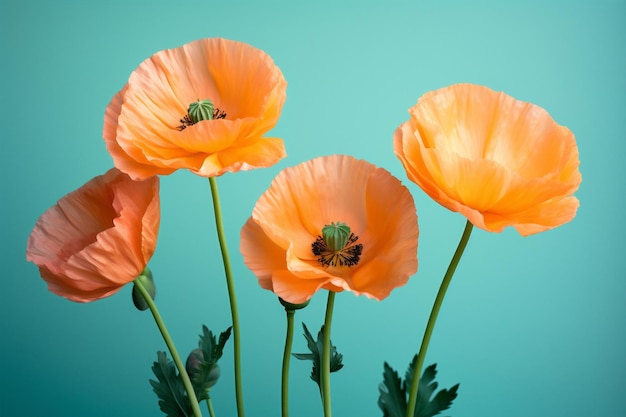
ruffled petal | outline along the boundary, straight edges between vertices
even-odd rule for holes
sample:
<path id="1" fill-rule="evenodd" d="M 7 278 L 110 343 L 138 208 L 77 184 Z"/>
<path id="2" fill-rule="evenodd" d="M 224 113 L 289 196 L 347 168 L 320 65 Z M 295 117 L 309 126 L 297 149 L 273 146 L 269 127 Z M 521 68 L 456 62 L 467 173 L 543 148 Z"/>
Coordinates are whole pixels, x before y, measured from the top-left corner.
<path id="1" fill-rule="evenodd" d="M 271 290 L 288 302 L 299 303 L 305 301 L 321 288 L 333 291 L 347 290 L 383 300 L 397 286 L 404 285 L 417 268 L 417 249 L 418 229 L 414 203 L 409 191 L 387 171 L 366 162 L 345 155 L 333 155 L 314 159 L 284 170 L 275 178 L 270 187 L 257 201 L 251 218 L 242 229 L 241 249 L 246 265 L 255 273 L 262 287 Z M 334 222 L 345 222 L 353 233 L 351 245 L 360 245 L 361 255 L 354 255 L 355 262 L 349 266 L 322 262 L 313 251 L 313 244 L 322 234 L 322 228 Z"/>
<path id="2" fill-rule="evenodd" d="M 256 138 L 248 141 L 240 146 L 227 148 L 224 151 L 211 155 L 205 159 L 201 167 L 197 170 L 192 170 L 193 172 L 206 177 L 218 176 L 228 172 L 244 171 L 259 168 L 270 167 L 286 156 L 286 153 L 283 141 L 277 138 Z"/>
<path id="3" fill-rule="evenodd" d="M 338 292 L 343 289 L 331 284 L 329 278 L 321 279 L 314 279 L 294 280 L 293 275 L 285 271 L 276 271 L 273 276 L 273 287 L 272 291 L 278 296 L 289 303 L 298 304 L 306 302 L 318 291 L 323 288 Z"/>
<path id="4" fill-rule="evenodd" d="M 27 260 L 37 264 L 43 279 L 48 282 L 50 290 L 71 300 L 81 302 L 92 301 L 112 294 L 137 277 L 146 266 L 155 249 L 160 217 L 158 192 L 159 188 L 158 176 L 144 181 L 135 181 L 116 169 L 112 169 L 104 175 L 96 177 L 77 190 L 67 195 L 43 214 L 37 222 L 29 238 L 27 246 Z"/>
<path id="5" fill-rule="evenodd" d="M 394 151 L 402 163 L 409 177 L 433 199 L 448 209 L 462 213 L 476 226 L 486 230 L 498 232 L 509 226 L 513 226 L 524 235 L 556 226 L 572 219 L 575 213 L 572 202 L 560 203 L 576 191 L 581 181 L 577 146 L 572 132 L 556 123 L 545 110 L 532 104 L 519 101 L 503 93 L 497 93 L 485 87 L 466 84 L 460 84 L 425 94 L 410 111 L 411 119 L 399 126 L 394 135 Z M 549 208 L 561 205 L 568 211 L 562 214 Z"/>
<path id="6" fill-rule="evenodd" d="M 166 175 L 171 173 L 175 170 L 167 168 L 152 165 L 150 162 L 140 150 L 130 147 L 130 153 L 121 147 L 117 137 L 118 121 L 120 114 L 125 93 L 128 86 L 126 85 L 122 90 L 115 95 L 107 107 L 105 112 L 103 134 L 107 150 L 111 155 L 118 169 L 128 173 L 134 179 L 141 179 L 156 175 L 162 174 Z"/>
<path id="7" fill-rule="evenodd" d="M 137 179 L 159 174 L 168 174 L 178 169 L 187 169 L 201 176 L 214 176 L 229 172 L 268 166 L 278 161 L 285 153 L 276 154 L 278 147 L 274 140 L 268 140 L 264 147 L 259 147 L 256 142 L 277 123 L 285 98 L 286 82 L 281 72 L 266 53 L 247 44 L 218 38 L 196 40 L 177 48 L 159 52 L 146 60 L 131 74 L 127 85 L 113 100 L 107 109 L 103 135 L 117 167 Z M 194 101 L 210 99 L 218 111 L 226 117 L 192 123 L 186 119 L 189 105 Z M 258 157 L 252 156 L 248 150 L 261 152 Z"/>

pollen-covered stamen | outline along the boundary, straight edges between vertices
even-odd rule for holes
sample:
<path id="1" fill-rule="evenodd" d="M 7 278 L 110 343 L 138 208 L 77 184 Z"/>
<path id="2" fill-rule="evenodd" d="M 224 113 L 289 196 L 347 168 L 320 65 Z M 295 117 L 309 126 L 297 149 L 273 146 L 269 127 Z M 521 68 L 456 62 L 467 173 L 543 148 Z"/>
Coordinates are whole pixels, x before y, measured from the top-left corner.
<path id="1" fill-rule="evenodd" d="M 341 222 L 333 223 L 322 228 L 322 236 L 318 236 L 315 242 L 312 243 L 312 251 L 314 255 L 318 257 L 318 261 L 325 266 L 353 266 L 358 264 L 363 248 L 363 244 L 354 244 L 358 240 L 358 236 L 354 235 L 346 224 Z"/>
<path id="2" fill-rule="evenodd" d="M 227 114 L 223 111 L 217 108 L 215 108 L 213 112 L 213 119 L 222 119 L 226 118 Z"/>
<path id="3" fill-rule="evenodd" d="M 183 118 L 179 119 L 181 124 L 176 128 L 180 131 L 184 130 L 187 127 L 195 124 L 203 120 L 223 119 L 227 116 L 225 112 L 217 108 L 215 108 L 211 100 L 198 100 L 189 104 L 188 113 Z"/>
<path id="4" fill-rule="evenodd" d="M 185 115 L 184 117 L 179 120 L 181 124 L 176 128 L 180 131 L 184 130 L 187 126 L 190 126 L 194 124 L 189 115 Z"/>

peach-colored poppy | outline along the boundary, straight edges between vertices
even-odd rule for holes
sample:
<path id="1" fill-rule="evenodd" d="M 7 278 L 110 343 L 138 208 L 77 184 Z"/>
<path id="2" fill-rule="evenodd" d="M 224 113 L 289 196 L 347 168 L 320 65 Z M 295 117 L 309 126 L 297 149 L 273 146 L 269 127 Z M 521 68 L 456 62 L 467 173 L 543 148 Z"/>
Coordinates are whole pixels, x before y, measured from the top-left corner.
<path id="1" fill-rule="evenodd" d="M 459 84 L 427 93 L 421 97 L 416 105 L 409 110 L 411 119 L 399 126 L 394 135 L 394 151 L 403 164 L 408 176 L 432 198 L 444 207 L 462 214 L 474 225 L 487 231 L 498 232 L 511 225 L 524 236 L 550 229 L 572 220 L 580 203 L 572 194 L 578 189 L 581 180 L 577 147 L 573 133 L 565 127 L 558 125 L 545 110 L 535 105 L 517 100 L 503 93 L 479 85 Z"/>
<path id="2" fill-rule="evenodd" d="M 109 296 L 141 274 L 155 251 L 160 218 L 159 181 L 157 176 L 141 181 L 134 181 L 127 175 L 114 168 L 103 175 L 95 177 L 78 189 L 66 195 L 39 218 L 28 240 L 26 258 L 37 265 L 43 279 L 47 282 L 50 291 L 76 302 L 89 302 Z"/>
<path id="3" fill-rule="evenodd" d="M 280 70 L 265 52 L 244 43 L 218 38 L 209 38 L 191 42 L 175 49 L 160 51 L 145 61 L 131 74 L 127 84 L 112 100 L 106 109 L 103 135 L 107 148 L 114 160 L 115 166 L 136 180 L 159 174 L 169 174 L 178 169 L 187 169 L 201 176 L 212 177 L 231 172 L 271 166 L 286 155 L 282 139 L 262 136 L 277 124 L 286 96 L 286 82 Z M 214 106 L 213 119 L 193 121 L 189 113 L 189 106 L 199 101 L 210 100 Z"/>
<path id="4" fill-rule="evenodd" d="M 404 284 L 417 269 L 418 223 L 413 199 L 407 188 L 388 172 L 365 161 L 341 154 L 314 159 L 282 171 L 256 203 L 251 217 L 242 228 L 240 248 L 246 264 L 258 278 L 261 287 L 272 291 L 284 300 L 294 304 L 303 303 L 321 288 L 336 291 L 347 290 L 380 300 L 388 296 L 393 289 Z M 322 232 L 325 227 L 344 223 L 349 229 L 341 245 L 334 248 Z"/>

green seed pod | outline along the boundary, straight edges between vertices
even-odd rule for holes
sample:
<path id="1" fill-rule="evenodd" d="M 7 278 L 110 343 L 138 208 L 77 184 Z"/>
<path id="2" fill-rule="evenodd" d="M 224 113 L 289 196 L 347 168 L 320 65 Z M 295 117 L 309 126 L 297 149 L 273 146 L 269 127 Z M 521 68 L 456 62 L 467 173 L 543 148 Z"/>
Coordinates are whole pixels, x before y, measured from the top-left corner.
<path id="1" fill-rule="evenodd" d="M 348 242 L 351 232 L 350 228 L 345 223 L 341 222 L 332 222 L 331 225 L 326 225 L 322 230 L 322 234 L 325 242 L 330 250 L 334 252 L 338 252 L 345 248 L 345 247 Z"/>
<path id="2" fill-rule="evenodd" d="M 188 113 L 194 124 L 202 120 L 213 120 L 214 107 L 213 103 L 207 99 L 205 100 L 199 100 L 190 104 L 188 109 Z"/>

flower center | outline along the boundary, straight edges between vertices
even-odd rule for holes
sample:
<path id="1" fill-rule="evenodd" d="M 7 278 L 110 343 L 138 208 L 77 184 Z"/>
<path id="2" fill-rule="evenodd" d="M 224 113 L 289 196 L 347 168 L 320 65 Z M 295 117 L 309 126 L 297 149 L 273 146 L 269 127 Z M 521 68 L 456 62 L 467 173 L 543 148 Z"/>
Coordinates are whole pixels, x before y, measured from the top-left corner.
<path id="1" fill-rule="evenodd" d="M 354 244 L 358 240 L 358 236 L 354 235 L 346 224 L 341 222 L 332 222 L 330 225 L 326 225 L 322 230 L 322 236 L 318 236 L 315 242 L 312 243 L 312 251 L 314 255 L 318 257 L 318 261 L 325 266 L 353 266 L 358 264 L 363 248 L 363 244 Z"/>
<path id="2" fill-rule="evenodd" d="M 198 99 L 196 102 L 192 102 L 188 108 L 188 112 L 184 117 L 179 120 L 181 124 L 176 128 L 180 131 L 184 130 L 187 127 L 204 120 L 222 119 L 226 117 L 226 113 L 218 108 L 215 108 L 211 100 L 207 99 L 203 100 Z"/>

